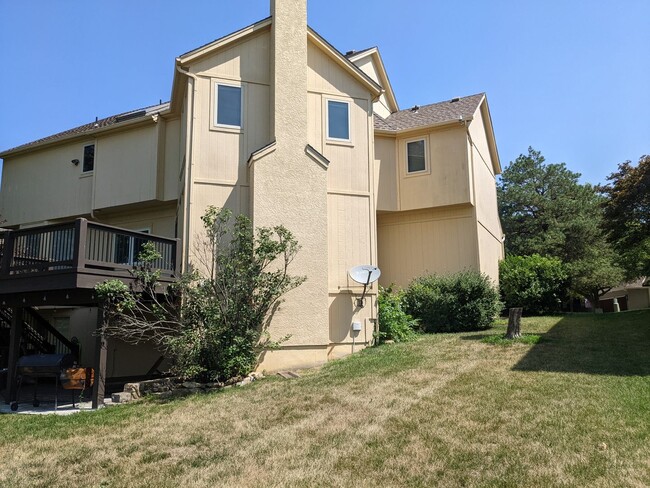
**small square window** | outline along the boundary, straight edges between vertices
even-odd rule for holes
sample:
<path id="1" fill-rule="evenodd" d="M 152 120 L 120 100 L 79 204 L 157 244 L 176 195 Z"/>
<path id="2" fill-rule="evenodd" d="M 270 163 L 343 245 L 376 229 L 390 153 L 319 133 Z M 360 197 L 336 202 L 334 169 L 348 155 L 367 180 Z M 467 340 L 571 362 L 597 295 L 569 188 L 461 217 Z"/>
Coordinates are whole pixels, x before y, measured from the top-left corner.
<path id="1" fill-rule="evenodd" d="M 327 112 L 328 120 L 328 138 L 349 141 L 350 137 L 349 103 L 340 101 L 328 100 Z"/>
<path id="2" fill-rule="evenodd" d="M 236 86 L 216 84 L 216 98 L 215 125 L 234 127 L 241 127 L 242 115 L 242 91 L 241 87 Z"/>
<path id="3" fill-rule="evenodd" d="M 94 144 L 85 146 L 84 147 L 83 164 L 82 168 L 82 172 L 91 172 L 94 170 L 94 166 L 95 146 Z"/>
<path id="4" fill-rule="evenodd" d="M 407 172 L 411 173 L 426 171 L 425 141 L 423 140 L 417 140 L 419 141 L 407 142 Z"/>

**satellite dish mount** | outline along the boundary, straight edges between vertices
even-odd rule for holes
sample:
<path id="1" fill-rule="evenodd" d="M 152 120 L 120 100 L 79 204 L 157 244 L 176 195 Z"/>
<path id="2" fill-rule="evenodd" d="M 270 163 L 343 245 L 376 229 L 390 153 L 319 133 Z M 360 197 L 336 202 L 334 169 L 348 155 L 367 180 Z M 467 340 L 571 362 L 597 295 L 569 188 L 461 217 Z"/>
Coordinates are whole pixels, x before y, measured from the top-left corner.
<path id="1" fill-rule="evenodd" d="M 368 285 L 377 281 L 381 274 L 379 268 L 369 265 L 362 265 L 360 266 L 356 266 L 350 269 L 348 273 L 351 279 L 356 282 L 364 285 L 362 296 L 356 300 L 356 306 L 362 309 L 365 305 L 365 296 Z"/>

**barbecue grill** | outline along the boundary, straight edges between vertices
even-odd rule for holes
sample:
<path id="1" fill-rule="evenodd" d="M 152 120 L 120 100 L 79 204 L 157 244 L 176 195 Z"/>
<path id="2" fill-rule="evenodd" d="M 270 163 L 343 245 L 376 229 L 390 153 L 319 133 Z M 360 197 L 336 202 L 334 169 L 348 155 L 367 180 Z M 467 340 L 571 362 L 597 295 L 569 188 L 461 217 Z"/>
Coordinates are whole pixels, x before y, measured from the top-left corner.
<path id="1" fill-rule="evenodd" d="M 34 397 L 32 403 L 33 407 L 37 407 L 41 404 L 38 398 L 38 386 L 40 378 L 55 378 L 55 411 L 58 406 L 58 395 L 59 383 L 68 379 L 67 371 L 75 364 L 75 356 L 68 354 L 41 354 L 35 355 L 22 356 L 18 360 L 17 365 L 18 385 L 17 398 L 19 398 L 20 390 L 25 379 L 29 377 L 33 378 L 35 382 Z M 11 410 L 15 412 L 18 408 L 18 401 L 11 402 Z M 74 405 L 74 391 L 73 393 L 73 407 Z"/>

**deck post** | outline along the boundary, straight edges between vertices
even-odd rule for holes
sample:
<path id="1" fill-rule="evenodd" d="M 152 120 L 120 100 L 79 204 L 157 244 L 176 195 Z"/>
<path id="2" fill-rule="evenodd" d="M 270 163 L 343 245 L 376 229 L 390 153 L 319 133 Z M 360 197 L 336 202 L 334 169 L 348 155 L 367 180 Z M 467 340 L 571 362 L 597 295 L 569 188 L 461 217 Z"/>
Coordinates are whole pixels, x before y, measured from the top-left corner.
<path id="1" fill-rule="evenodd" d="M 9 403 L 17 400 L 16 396 L 17 392 L 17 364 L 20 354 L 20 346 L 23 329 L 23 307 L 12 307 L 12 314 L 8 358 L 7 393 L 6 398 Z"/>
<path id="2" fill-rule="evenodd" d="M 87 236 L 87 220 L 84 218 L 78 218 L 75 222 L 74 242 L 73 257 L 73 267 L 77 269 L 83 268 L 85 267 Z"/>
<path id="3" fill-rule="evenodd" d="M 174 277 L 180 277 L 183 270 L 182 261 L 182 248 L 181 241 L 178 237 L 175 240 L 175 254 L 174 273 Z"/>
<path id="4" fill-rule="evenodd" d="M 2 258 L 0 261 L 0 275 L 7 276 L 10 274 L 10 269 L 12 262 L 13 258 L 14 244 L 14 235 L 12 231 L 6 231 L 4 234 L 4 245 L 2 254 Z"/>
<path id="5" fill-rule="evenodd" d="M 106 373 L 107 351 L 107 341 L 105 336 L 101 331 L 104 319 L 104 315 L 102 307 L 98 305 L 97 312 L 96 341 L 95 360 L 94 364 L 95 378 L 92 391 L 92 408 L 95 409 L 104 404 Z"/>

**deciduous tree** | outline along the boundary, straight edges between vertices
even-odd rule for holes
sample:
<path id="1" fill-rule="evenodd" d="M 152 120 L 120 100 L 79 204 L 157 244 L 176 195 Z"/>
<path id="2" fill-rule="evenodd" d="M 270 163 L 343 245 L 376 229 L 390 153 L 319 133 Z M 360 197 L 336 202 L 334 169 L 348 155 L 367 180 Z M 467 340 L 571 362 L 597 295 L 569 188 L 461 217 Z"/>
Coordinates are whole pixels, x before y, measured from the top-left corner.
<path id="1" fill-rule="evenodd" d="M 629 279 L 636 278 L 640 276 L 650 276 L 650 156 L 642 156 L 636 166 L 627 161 L 618 165 L 618 170 L 610 175 L 607 179 L 609 183 L 598 188 L 606 198 L 603 204 L 604 212 L 603 226 L 607 233 L 608 238 L 616 251 Z"/>
<path id="2" fill-rule="evenodd" d="M 130 343 L 151 342 L 172 360 L 174 373 L 180 376 L 205 381 L 219 381 L 249 373 L 256 365 L 261 348 L 274 346 L 285 337 L 272 342 L 267 332 L 269 321 L 285 293 L 301 284 L 305 277 L 290 276 L 288 269 L 300 247 L 290 231 L 282 226 L 257 228 L 254 232 L 249 218 L 241 215 L 233 219 L 230 210 L 209 207 L 202 218 L 205 230 L 205 238 L 195 251 L 199 266 L 170 288 L 161 287 L 158 272 L 151 266 L 159 257 L 152 246 L 144 248 L 138 259 L 140 264 L 133 270 L 135 281 L 130 287 L 119 281 L 108 281 L 96 287 L 108 319 L 103 328 L 103 333 Z"/>

